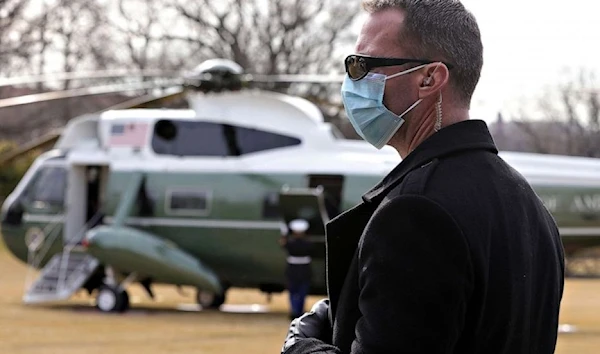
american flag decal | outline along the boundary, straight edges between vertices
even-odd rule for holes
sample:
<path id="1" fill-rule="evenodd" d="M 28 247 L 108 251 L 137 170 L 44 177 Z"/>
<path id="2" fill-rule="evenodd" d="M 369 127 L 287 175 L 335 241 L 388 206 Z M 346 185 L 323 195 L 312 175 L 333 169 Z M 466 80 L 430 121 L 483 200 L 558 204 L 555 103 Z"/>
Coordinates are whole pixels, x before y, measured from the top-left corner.
<path id="1" fill-rule="evenodd" d="M 148 123 L 129 123 L 127 124 L 114 124 L 111 126 L 111 130 L 109 142 L 109 145 L 114 146 L 134 146 L 139 147 L 145 145 L 148 129 Z"/>

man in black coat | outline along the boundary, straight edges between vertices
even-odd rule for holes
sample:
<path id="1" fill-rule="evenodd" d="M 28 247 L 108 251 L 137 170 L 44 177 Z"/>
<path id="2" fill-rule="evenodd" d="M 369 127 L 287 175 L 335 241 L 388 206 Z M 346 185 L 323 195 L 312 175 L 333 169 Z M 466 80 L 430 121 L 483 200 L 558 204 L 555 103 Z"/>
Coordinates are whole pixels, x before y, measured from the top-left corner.
<path id="1" fill-rule="evenodd" d="M 564 253 L 555 221 L 524 178 L 500 158 L 485 122 L 469 119 L 469 102 L 479 79 L 482 62 L 482 46 L 477 24 L 473 16 L 457 0 L 371 0 L 362 2 L 369 14 L 360 34 L 355 54 L 345 60 L 347 76 L 342 86 L 344 103 L 349 119 L 360 136 L 378 149 L 387 144 L 395 148 L 403 161 L 371 190 L 364 194 L 362 203 L 332 220 L 327 226 L 327 266 L 328 298 L 315 304 L 311 311 L 292 321 L 281 352 L 292 353 L 553 353 L 556 345 L 559 312 L 564 282 Z"/>

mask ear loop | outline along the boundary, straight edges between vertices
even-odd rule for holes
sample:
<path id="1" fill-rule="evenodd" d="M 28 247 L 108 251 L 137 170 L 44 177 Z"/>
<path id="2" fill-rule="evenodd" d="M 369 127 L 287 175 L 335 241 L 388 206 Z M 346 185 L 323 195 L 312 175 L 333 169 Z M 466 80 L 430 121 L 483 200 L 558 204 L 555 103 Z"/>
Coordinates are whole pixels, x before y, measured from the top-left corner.
<path id="1" fill-rule="evenodd" d="M 404 75 L 418 70 L 426 66 L 426 64 L 425 64 L 403 71 L 387 76 L 386 75 L 386 80 L 387 80 Z M 436 68 L 437 70 L 437 67 Z"/>

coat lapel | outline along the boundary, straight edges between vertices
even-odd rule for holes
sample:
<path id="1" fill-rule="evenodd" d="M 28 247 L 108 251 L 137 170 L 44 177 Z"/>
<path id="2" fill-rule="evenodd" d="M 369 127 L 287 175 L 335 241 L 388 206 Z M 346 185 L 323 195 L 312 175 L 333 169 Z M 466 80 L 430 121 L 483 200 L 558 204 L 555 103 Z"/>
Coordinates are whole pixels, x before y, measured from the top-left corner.
<path id="1" fill-rule="evenodd" d="M 330 221 L 326 226 L 326 249 L 327 253 L 326 262 L 327 287 L 330 303 L 330 319 L 332 324 L 335 317 L 335 311 L 337 307 L 342 287 L 362 233 L 374 210 L 373 205 L 366 203 L 361 203 Z"/>

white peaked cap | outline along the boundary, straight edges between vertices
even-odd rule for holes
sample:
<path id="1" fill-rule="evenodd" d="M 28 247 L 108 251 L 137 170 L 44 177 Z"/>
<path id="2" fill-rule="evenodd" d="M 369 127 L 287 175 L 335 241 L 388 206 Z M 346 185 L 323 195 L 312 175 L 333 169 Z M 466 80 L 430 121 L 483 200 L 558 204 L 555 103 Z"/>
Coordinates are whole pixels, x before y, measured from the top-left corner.
<path id="1" fill-rule="evenodd" d="M 294 219 L 296 220 L 292 220 L 289 224 L 289 227 L 292 231 L 297 232 L 305 232 L 309 227 L 309 222 L 303 219 Z"/>

